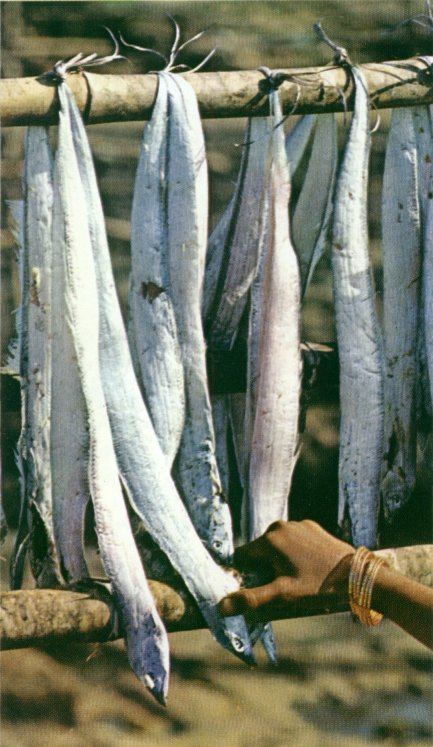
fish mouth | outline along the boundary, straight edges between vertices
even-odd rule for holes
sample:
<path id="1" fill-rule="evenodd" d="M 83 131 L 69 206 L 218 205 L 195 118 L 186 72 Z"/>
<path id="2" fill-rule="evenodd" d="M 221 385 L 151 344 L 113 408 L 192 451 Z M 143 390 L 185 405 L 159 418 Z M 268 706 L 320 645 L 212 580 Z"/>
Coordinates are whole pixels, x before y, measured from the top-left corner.
<path id="1" fill-rule="evenodd" d="M 148 672 L 139 678 L 158 703 L 160 705 L 165 707 L 167 704 L 167 678 L 155 675 L 151 672 Z"/>

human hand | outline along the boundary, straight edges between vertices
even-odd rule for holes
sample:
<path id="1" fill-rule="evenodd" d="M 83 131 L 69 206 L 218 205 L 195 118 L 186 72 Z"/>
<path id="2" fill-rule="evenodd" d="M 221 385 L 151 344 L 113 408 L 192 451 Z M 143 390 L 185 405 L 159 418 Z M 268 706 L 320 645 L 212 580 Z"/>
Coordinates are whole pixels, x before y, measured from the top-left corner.
<path id="1" fill-rule="evenodd" d="M 315 522 L 308 520 L 298 522 L 277 521 L 273 523 L 261 537 L 235 550 L 234 565 L 242 570 L 258 570 L 270 573 L 272 579 L 270 583 L 254 588 L 244 588 L 222 599 L 218 606 L 220 613 L 226 616 L 251 612 L 269 610 L 271 620 L 272 610 L 276 607 L 280 608 L 302 598 L 316 596 L 320 594 L 348 594 L 348 576 L 351 559 L 355 551 L 353 547 L 329 534 Z"/>

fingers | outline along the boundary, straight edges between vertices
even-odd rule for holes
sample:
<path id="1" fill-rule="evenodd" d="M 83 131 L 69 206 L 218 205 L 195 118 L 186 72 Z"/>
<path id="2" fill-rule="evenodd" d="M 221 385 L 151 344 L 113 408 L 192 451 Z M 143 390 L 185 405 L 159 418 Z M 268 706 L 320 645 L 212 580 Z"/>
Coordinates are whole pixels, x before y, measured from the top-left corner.
<path id="1" fill-rule="evenodd" d="M 237 548 L 234 554 L 234 565 L 239 568 L 255 568 L 257 565 L 257 561 L 266 560 L 268 553 L 268 544 L 266 541 L 264 535 L 250 542 Z"/>
<path id="2" fill-rule="evenodd" d="M 224 616 L 228 616 L 253 612 L 269 604 L 275 604 L 288 603 L 296 598 L 296 580 L 288 578 L 283 579 L 278 578 L 270 583 L 259 587 L 242 589 L 224 598 L 219 602 L 218 607 L 219 612 Z"/>
<path id="3" fill-rule="evenodd" d="M 272 564 L 275 559 L 275 551 L 279 549 L 277 545 L 286 543 L 286 535 L 290 538 L 290 533 L 298 522 L 288 522 L 280 520 L 272 523 L 268 528 L 265 533 L 256 539 L 236 549 L 234 555 L 234 562 L 236 567 L 243 568 L 257 567 L 257 561 L 263 561 Z"/>

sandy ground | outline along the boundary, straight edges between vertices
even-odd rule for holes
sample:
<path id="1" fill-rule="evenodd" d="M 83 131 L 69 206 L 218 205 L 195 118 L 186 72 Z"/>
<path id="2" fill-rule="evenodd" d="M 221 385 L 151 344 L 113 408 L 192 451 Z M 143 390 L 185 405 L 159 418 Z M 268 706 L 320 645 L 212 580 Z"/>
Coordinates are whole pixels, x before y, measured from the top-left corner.
<path id="1" fill-rule="evenodd" d="M 328 618 L 306 619 L 274 623 L 279 645 L 279 664 L 276 668 L 266 663 L 262 650 L 257 652 L 258 668 L 249 668 L 219 648 L 207 631 L 171 634 L 172 670 L 168 707 L 164 709 L 154 703 L 130 670 L 122 643 L 98 645 L 69 645 L 67 649 L 24 650 L 2 653 L 2 747 L 108 747 L 145 745 L 167 747 L 257 747 L 262 746 L 355 747 L 365 745 L 428 745 L 433 740 L 433 656 L 390 622 L 384 622 L 378 629 L 364 630 L 345 613 Z"/>

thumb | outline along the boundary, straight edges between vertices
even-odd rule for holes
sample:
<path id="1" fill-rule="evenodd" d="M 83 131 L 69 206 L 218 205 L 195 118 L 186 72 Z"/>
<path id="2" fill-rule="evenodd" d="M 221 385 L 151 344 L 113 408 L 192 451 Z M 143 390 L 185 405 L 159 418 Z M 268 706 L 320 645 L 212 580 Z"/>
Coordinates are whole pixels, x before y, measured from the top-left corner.
<path id="1" fill-rule="evenodd" d="M 274 603 L 289 602 L 291 595 L 295 599 L 294 588 L 297 580 L 286 577 L 283 579 L 280 577 L 267 584 L 259 587 L 241 589 L 223 598 L 218 604 L 218 611 L 224 616 L 228 616 L 247 613 L 257 610 L 266 605 Z"/>

